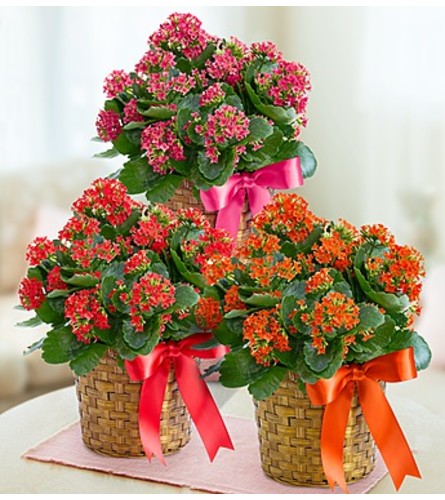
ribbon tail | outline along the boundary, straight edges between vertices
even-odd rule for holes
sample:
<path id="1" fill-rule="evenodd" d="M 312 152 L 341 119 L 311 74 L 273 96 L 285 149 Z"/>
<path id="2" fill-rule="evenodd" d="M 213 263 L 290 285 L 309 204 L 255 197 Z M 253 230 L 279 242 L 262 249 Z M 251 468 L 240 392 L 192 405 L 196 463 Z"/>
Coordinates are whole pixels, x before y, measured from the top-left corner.
<path id="1" fill-rule="evenodd" d="M 395 486 L 398 491 L 405 477 L 409 475 L 414 477 L 421 478 L 421 474 L 415 461 L 407 441 L 387 400 L 385 395 L 378 382 L 371 379 L 367 378 L 362 380 L 358 383 L 358 388 L 360 403 L 362 407 L 365 419 L 386 464 Z"/>
<path id="2" fill-rule="evenodd" d="M 141 442 L 148 460 L 151 461 L 152 455 L 155 455 L 163 465 L 166 465 L 165 459 L 162 452 L 160 437 L 160 421 L 163 403 L 165 396 L 166 389 L 170 367 L 170 361 L 163 362 L 154 374 L 143 382 L 140 396 L 139 415 L 139 427 Z"/>
<path id="3" fill-rule="evenodd" d="M 266 205 L 271 201 L 271 195 L 269 190 L 265 187 L 257 184 L 253 186 L 248 189 L 248 193 L 249 205 L 252 215 L 255 215 L 261 211 L 264 207 Z"/>
<path id="4" fill-rule="evenodd" d="M 215 402 L 205 382 L 201 378 L 195 359 L 182 355 L 174 359 L 175 372 L 179 390 L 200 435 L 209 457 L 213 462 L 219 448 L 235 449 L 226 427 Z"/>
<path id="5" fill-rule="evenodd" d="M 349 493 L 344 475 L 343 460 L 343 446 L 354 389 L 354 384 L 350 382 L 334 401 L 326 405 L 322 423 L 321 438 L 321 453 L 323 468 L 331 490 L 333 490 L 336 483 L 347 493 Z"/>
<path id="6" fill-rule="evenodd" d="M 234 196 L 227 205 L 220 209 L 217 215 L 215 226 L 217 228 L 226 229 L 233 237 L 235 241 L 236 241 L 240 223 L 242 211 L 246 194 L 245 189 L 240 189 Z"/>

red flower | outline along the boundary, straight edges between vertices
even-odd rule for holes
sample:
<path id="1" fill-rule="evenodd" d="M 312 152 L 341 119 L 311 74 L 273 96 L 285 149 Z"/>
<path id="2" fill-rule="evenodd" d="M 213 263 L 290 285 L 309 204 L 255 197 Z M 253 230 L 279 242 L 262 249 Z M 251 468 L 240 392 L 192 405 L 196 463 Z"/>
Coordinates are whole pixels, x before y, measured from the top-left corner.
<path id="1" fill-rule="evenodd" d="M 31 266 L 38 266 L 45 260 L 55 253 L 56 249 L 54 243 L 46 237 L 37 237 L 28 245 L 26 253 L 26 259 Z"/>
<path id="2" fill-rule="evenodd" d="M 45 299 L 45 295 L 43 289 L 43 283 L 36 278 L 32 278 L 24 277 L 20 283 L 18 293 L 21 304 L 26 310 L 30 310 L 37 309 L 41 306 Z"/>
<path id="3" fill-rule="evenodd" d="M 61 267 L 56 266 L 48 273 L 47 278 L 47 285 L 46 287 L 48 292 L 55 290 L 67 290 L 69 285 L 62 280 L 61 275 Z"/>

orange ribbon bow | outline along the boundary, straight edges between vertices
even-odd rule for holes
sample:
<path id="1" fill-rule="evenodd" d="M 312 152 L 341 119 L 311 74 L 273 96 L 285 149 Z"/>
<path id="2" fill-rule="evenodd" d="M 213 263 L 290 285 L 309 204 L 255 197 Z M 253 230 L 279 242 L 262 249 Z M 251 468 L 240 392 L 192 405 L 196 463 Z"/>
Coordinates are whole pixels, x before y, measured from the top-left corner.
<path id="1" fill-rule="evenodd" d="M 309 397 L 313 405 L 326 405 L 321 429 L 321 453 L 324 472 L 332 490 L 337 482 L 343 490 L 348 492 L 343 469 L 343 445 L 350 408 L 356 385 L 359 399 L 365 419 L 386 464 L 395 486 L 398 491 L 406 475 L 421 478 L 420 473 L 405 437 L 378 381 L 397 382 L 415 378 L 417 374 L 412 347 L 371 360 L 363 365 L 352 364 L 341 367 L 331 379 L 321 379 L 314 384 L 306 384 Z"/>

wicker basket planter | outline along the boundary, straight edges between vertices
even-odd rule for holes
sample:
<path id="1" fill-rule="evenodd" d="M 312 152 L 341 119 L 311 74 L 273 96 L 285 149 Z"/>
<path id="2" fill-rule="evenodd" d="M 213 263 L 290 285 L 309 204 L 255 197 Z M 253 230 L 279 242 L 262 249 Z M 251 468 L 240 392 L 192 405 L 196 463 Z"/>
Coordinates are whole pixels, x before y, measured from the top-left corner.
<path id="1" fill-rule="evenodd" d="M 109 351 L 97 367 L 87 375 L 75 378 L 80 416 L 82 436 L 85 445 L 97 453 L 118 457 L 141 457 L 145 456 L 140 439 L 138 420 L 139 396 L 141 383 L 131 381 L 125 371 L 119 367 L 113 354 Z M 161 417 L 160 436 L 163 454 L 169 454 L 179 450 L 189 442 L 191 426 L 190 417 L 178 389 L 172 369 L 169 376 Z"/>
<path id="2" fill-rule="evenodd" d="M 192 208 L 198 209 L 204 213 L 211 224 L 214 228 L 216 220 L 217 214 L 218 213 L 206 211 L 201 201 L 194 196 L 191 184 L 187 181 L 183 181 L 182 185 L 177 190 L 171 199 L 165 203 L 166 206 L 175 211 L 179 209 Z M 241 217 L 239 230 L 237 237 L 237 243 L 239 244 L 245 240 L 250 232 L 249 227 L 251 216 L 247 200 L 245 201 Z"/>
<path id="3" fill-rule="evenodd" d="M 292 374 L 285 378 L 276 392 L 264 401 L 254 401 L 258 428 L 261 460 L 262 468 L 266 475 L 281 483 L 309 486 L 328 486 L 323 470 L 320 451 L 320 436 L 324 408 L 312 405 L 307 395 L 300 391 Z M 344 445 L 344 470 L 347 483 L 355 482 L 365 477 L 374 469 L 376 456 L 376 447 L 365 421 L 356 394 L 350 410 Z"/>

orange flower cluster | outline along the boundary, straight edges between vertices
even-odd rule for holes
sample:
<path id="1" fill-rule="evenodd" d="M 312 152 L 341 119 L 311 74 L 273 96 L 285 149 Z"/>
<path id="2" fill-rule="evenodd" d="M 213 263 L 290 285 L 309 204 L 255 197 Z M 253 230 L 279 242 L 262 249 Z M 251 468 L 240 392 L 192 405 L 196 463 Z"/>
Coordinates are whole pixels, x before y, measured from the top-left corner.
<path id="1" fill-rule="evenodd" d="M 330 272 L 329 268 L 324 268 L 312 275 L 307 281 L 305 290 L 307 294 L 313 293 L 317 293 L 326 292 L 330 289 L 334 282 L 334 279 L 330 276 Z"/>
<path id="2" fill-rule="evenodd" d="M 313 345 L 317 350 L 319 354 L 324 354 L 326 343 L 323 335 L 334 333 L 334 329 L 348 331 L 352 329 L 360 323 L 360 309 L 353 300 L 341 293 L 337 292 L 331 292 L 315 304 L 313 311 L 304 313 L 300 316 L 302 321 L 311 327 L 311 333 L 313 340 Z"/>
<path id="3" fill-rule="evenodd" d="M 230 274 L 234 271 L 235 267 L 230 257 L 222 255 L 215 254 L 205 262 L 202 264 L 201 271 L 206 281 L 209 285 L 213 285 L 223 278 Z"/>
<path id="4" fill-rule="evenodd" d="M 263 309 L 250 315 L 244 320 L 243 327 L 243 338 L 248 341 L 248 345 L 251 353 L 257 364 L 265 366 L 269 366 L 276 360 L 273 354 L 274 349 L 282 353 L 291 349 L 288 342 L 288 338 L 284 330 L 278 321 L 276 311 L 272 309 Z"/>
<path id="5" fill-rule="evenodd" d="M 415 249 L 411 247 L 392 244 L 387 251 L 382 257 L 375 257 L 370 259 L 366 262 L 366 266 L 371 276 L 376 277 L 379 283 L 383 285 L 385 291 L 389 293 L 399 293 L 406 294 L 411 302 L 418 303 L 422 286 L 420 278 L 425 276 L 424 260 L 421 254 Z"/>
<path id="6" fill-rule="evenodd" d="M 249 263 L 249 276 L 253 279 L 262 287 L 269 287 L 271 284 L 273 279 L 277 277 L 289 281 L 295 278 L 301 271 L 301 265 L 296 261 L 285 256 L 281 261 L 276 261 L 273 256 L 263 256 L 265 257 L 252 258 Z"/>
<path id="7" fill-rule="evenodd" d="M 362 226 L 360 230 L 362 235 L 366 240 L 377 241 L 383 245 L 391 245 L 395 244 L 395 237 L 386 227 L 381 224 L 375 224 L 373 225 L 366 225 Z"/>
<path id="8" fill-rule="evenodd" d="M 234 310 L 242 310 L 246 309 L 246 304 L 240 299 L 239 292 L 239 287 L 233 284 L 228 290 L 225 295 L 224 300 L 224 312 L 228 312 Z"/>
<path id="9" fill-rule="evenodd" d="M 201 297 L 199 300 L 195 310 L 195 316 L 196 324 L 201 328 L 207 331 L 214 330 L 221 323 L 223 319 L 223 315 L 222 315 L 219 301 L 211 297 Z"/>
<path id="10" fill-rule="evenodd" d="M 351 265 L 351 256 L 357 244 L 358 232 L 354 226 L 343 220 L 340 220 L 339 223 L 332 227 L 331 232 L 325 233 L 321 238 L 318 246 L 314 244 L 313 251 L 314 257 L 318 263 L 326 266 L 330 266 L 342 272 Z"/>
<path id="11" fill-rule="evenodd" d="M 298 195 L 287 193 L 280 193 L 275 195 L 271 203 L 267 205 L 266 209 L 256 215 L 253 221 L 253 227 L 260 231 L 274 234 L 296 243 L 304 241 L 314 229 L 315 225 L 325 222 L 316 216 L 309 210 L 307 201 Z"/>
<path id="12" fill-rule="evenodd" d="M 272 255 L 276 252 L 280 252 L 280 242 L 278 237 L 274 235 L 263 232 L 256 233 L 251 233 L 241 247 L 237 250 L 236 257 L 243 259 L 250 259 L 257 256 L 268 255 Z"/>

